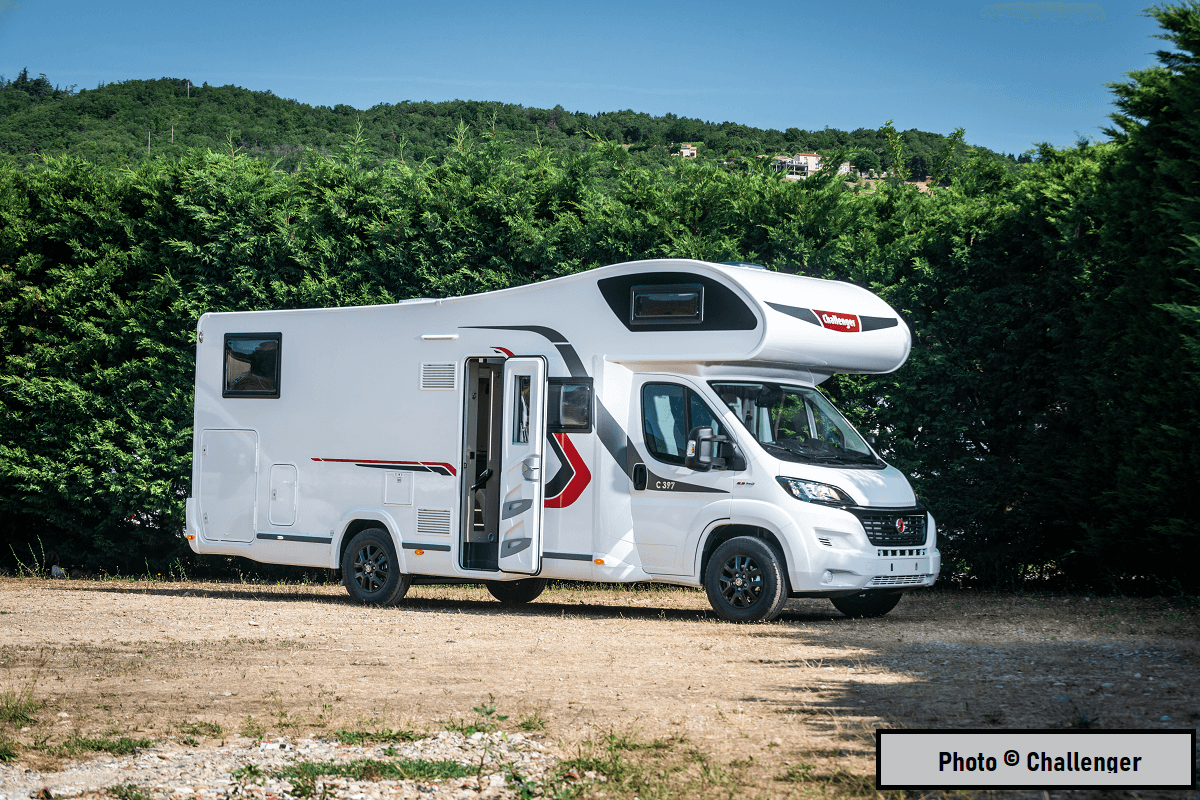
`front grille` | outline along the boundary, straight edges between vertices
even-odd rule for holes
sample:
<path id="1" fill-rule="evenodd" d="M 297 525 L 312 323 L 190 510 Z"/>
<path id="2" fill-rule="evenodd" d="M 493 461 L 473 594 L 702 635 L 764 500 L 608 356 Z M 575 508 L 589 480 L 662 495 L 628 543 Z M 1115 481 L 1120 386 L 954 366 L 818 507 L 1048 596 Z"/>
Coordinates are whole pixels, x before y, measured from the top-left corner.
<path id="1" fill-rule="evenodd" d="M 926 582 L 929 576 L 923 575 L 914 575 L 912 576 L 880 576 L 874 577 L 870 583 L 871 586 L 883 586 L 906 585 L 922 584 Z"/>
<path id="2" fill-rule="evenodd" d="M 894 547 L 918 545 L 924 544 L 926 540 L 926 516 L 924 512 L 904 509 L 897 512 L 887 513 L 862 510 L 852 510 L 862 525 L 872 545 L 886 547 Z M 903 531 L 897 524 L 897 520 L 903 520 Z"/>

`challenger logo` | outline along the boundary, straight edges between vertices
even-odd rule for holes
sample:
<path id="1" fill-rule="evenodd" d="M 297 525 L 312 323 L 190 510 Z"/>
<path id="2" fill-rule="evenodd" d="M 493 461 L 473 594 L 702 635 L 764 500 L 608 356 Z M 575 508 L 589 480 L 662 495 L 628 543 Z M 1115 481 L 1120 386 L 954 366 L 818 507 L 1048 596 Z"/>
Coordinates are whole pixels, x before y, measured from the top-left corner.
<path id="1" fill-rule="evenodd" d="M 895 524 L 896 529 L 898 533 L 903 534 L 907 527 L 904 519 L 902 517 L 896 519 Z"/>
<path id="2" fill-rule="evenodd" d="M 861 332 L 860 320 L 857 315 L 813 309 L 824 328 L 844 332 Z"/>

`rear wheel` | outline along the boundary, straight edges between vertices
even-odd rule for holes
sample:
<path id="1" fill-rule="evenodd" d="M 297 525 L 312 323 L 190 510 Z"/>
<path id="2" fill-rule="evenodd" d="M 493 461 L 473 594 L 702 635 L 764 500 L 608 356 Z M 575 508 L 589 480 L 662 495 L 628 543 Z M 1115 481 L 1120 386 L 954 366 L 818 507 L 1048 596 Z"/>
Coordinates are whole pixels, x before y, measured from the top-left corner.
<path id="1" fill-rule="evenodd" d="M 902 592 L 872 591 L 863 591 L 852 595 L 830 599 L 834 606 L 845 615 L 852 618 L 869 618 L 883 616 L 894 608 L 900 600 Z"/>
<path id="2" fill-rule="evenodd" d="M 548 580 L 543 578 L 529 578 L 513 581 L 492 581 L 486 582 L 486 587 L 493 597 L 505 605 L 511 606 L 525 604 L 533 601 L 542 593 L 548 584 Z"/>
<path id="3" fill-rule="evenodd" d="M 411 577 L 400 572 L 399 564 L 392 539 L 388 532 L 381 528 L 369 528 L 358 533 L 351 541 L 343 561 L 343 581 L 349 594 L 358 601 L 376 605 L 391 605 L 403 598 L 411 583 Z"/>
<path id="4" fill-rule="evenodd" d="M 710 558 L 705 573 L 705 589 L 711 605 L 717 616 L 724 620 L 739 622 L 768 621 L 777 617 L 782 611 L 787 599 L 784 577 L 781 564 L 782 560 L 768 544 L 757 538 L 741 536 L 729 540 L 718 546 Z"/>

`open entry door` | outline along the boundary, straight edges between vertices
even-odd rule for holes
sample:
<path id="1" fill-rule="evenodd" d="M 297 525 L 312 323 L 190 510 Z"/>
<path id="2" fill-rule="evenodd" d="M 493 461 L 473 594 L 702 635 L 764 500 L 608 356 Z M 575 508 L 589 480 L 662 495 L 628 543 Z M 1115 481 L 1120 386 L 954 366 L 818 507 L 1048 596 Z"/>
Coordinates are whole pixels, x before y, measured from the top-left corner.
<path id="1" fill-rule="evenodd" d="M 507 359 L 503 366 L 503 412 L 501 472 L 499 569 L 506 572 L 537 574 L 540 569 L 544 485 L 543 470 L 546 429 L 546 361 L 540 357 L 516 357 Z"/>

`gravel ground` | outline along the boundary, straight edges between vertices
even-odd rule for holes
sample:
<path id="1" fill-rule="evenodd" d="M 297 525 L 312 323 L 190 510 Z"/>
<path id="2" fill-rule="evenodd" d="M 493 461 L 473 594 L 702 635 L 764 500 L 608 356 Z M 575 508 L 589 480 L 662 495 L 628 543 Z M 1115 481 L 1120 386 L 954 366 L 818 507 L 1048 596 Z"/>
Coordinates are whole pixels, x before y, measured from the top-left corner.
<path id="1" fill-rule="evenodd" d="M 299 796 L 292 780 L 269 777 L 298 762 L 327 762 L 343 764 L 368 758 L 384 762 L 400 759 L 455 762 L 479 774 L 461 778 L 430 780 L 363 780 L 330 777 L 316 785 L 314 794 L 351 800 L 429 797 L 516 798 L 521 784 L 509 776 L 514 770 L 526 783 L 543 784 L 558 760 L 544 745 L 521 734 L 477 733 L 469 737 L 453 732 L 443 732 L 427 739 L 385 746 L 352 746 L 321 739 L 278 739 L 259 743 L 240 737 L 220 747 L 188 748 L 171 745 L 140 750 L 136 755 L 70 762 L 59 771 L 44 773 L 18 765 L 0 765 L 0 800 L 24 800 L 31 798 L 91 796 L 103 793 L 111 787 L 132 786 L 149 795 L 206 800 L 236 796 L 252 798 L 287 798 Z M 257 766 L 263 777 L 248 779 L 246 766 Z"/>

